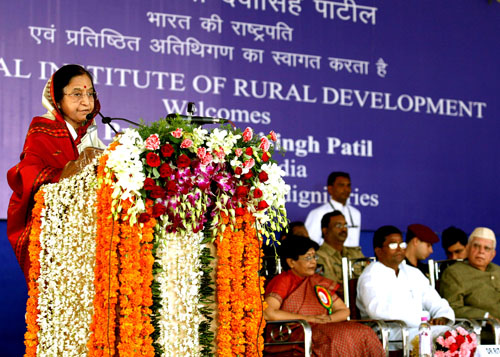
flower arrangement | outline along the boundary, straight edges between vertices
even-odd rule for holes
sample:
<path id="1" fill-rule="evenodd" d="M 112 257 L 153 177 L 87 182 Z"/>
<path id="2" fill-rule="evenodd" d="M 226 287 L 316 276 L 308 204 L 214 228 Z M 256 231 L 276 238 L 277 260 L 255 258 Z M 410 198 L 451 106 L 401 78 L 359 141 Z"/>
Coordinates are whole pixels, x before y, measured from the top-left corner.
<path id="1" fill-rule="evenodd" d="M 205 129 L 191 125 L 182 120 L 161 120 L 148 126 L 142 126 L 138 131 L 144 141 L 144 150 L 141 155 L 145 173 L 143 196 L 150 198 L 156 201 L 153 211 L 153 217 L 160 219 L 168 232 L 180 232 L 189 229 L 195 233 L 206 227 L 211 233 L 209 239 L 213 241 L 219 229 L 225 230 L 226 224 L 220 224 L 222 213 L 230 218 L 230 224 L 235 224 L 236 216 L 241 216 L 247 211 L 256 216 L 256 229 L 267 239 L 274 239 L 274 232 L 286 227 L 285 196 L 289 189 L 282 179 L 283 173 L 275 161 L 271 159 L 274 148 L 272 142 L 276 141 L 276 134 L 272 131 L 266 136 L 258 138 L 249 127 L 242 131 L 229 126 L 213 129 L 210 133 Z M 151 217 L 146 214 L 140 214 L 139 222 L 145 222 Z"/>
<path id="2" fill-rule="evenodd" d="M 154 356 L 187 355 L 191 356 L 236 355 L 259 356 L 263 349 L 263 281 L 258 275 L 261 265 L 261 241 L 274 239 L 274 233 L 286 225 L 285 196 L 289 188 L 282 179 L 283 172 L 272 159 L 274 132 L 258 138 L 249 127 L 243 131 L 226 126 L 209 131 L 179 119 L 172 119 L 141 126 L 138 130 L 127 129 L 113 141 L 101 157 L 77 175 L 53 185 L 44 186 L 37 194 L 33 213 L 29 252 L 31 261 L 26 339 L 27 355 L 50 354 L 58 355 L 73 351 L 87 355 Z"/>
<path id="3" fill-rule="evenodd" d="M 474 356 L 477 346 L 477 338 L 475 333 L 470 333 L 462 327 L 458 327 L 454 330 L 446 331 L 443 336 L 439 336 L 436 340 L 436 349 L 435 356 L 440 357 L 450 357 L 454 356 L 461 357 L 465 357 Z"/>

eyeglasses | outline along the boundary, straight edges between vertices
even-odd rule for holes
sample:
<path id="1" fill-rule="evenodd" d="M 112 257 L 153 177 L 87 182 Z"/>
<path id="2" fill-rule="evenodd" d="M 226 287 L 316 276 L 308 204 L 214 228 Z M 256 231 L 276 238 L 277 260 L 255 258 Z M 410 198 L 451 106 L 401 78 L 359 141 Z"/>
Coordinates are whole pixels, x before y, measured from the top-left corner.
<path id="1" fill-rule="evenodd" d="M 398 245 L 401 249 L 406 249 L 407 247 L 407 243 L 405 242 L 396 243 L 398 242 L 393 242 L 391 243 L 390 243 L 386 246 L 390 249 L 393 250 L 397 249 Z"/>
<path id="2" fill-rule="evenodd" d="M 482 247 L 485 251 L 485 252 L 489 252 L 488 253 L 494 250 L 494 248 L 490 246 L 486 246 L 475 243 L 474 244 L 473 242 L 472 247 L 477 250 L 481 250 Z"/>
<path id="3" fill-rule="evenodd" d="M 319 258 L 319 256 L 317 255 L 309 255 L 305 257 L 299 257 L 299 260 L 303 260 L 304 261 L 309 262 L 314 259 L 315 260 L 317 261 Z"/>
<path id="4" fill-rule="evenodd" d="M 339 229 L 343 228 L 347 228 L 349 227 L 347 223 L 341 224 L 343 223 L 336 223 L 335 222 L 334 227 Z"/>
<path id="5" fill-rule="evenodd" d="M 97 92 L 93 91 L 89 92 L 75 92 L 67 94 L 68 93 L 64 93 L 64 95 L 66 95 L 74 102 L 80 102 L 84 99 L 82 98 L 86 98 L 90 101 L 94 101 L 94 100 L 97 96 Z"/>

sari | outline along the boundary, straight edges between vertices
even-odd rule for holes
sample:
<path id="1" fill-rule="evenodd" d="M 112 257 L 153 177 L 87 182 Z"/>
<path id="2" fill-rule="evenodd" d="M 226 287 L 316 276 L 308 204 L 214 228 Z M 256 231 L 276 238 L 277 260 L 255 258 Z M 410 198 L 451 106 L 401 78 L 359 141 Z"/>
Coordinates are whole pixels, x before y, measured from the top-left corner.
<path id="1" fill-rule="evenodd" d="M 27 282 L 29 274 L 30 264 L 28 249 L 32 221 L 31 214 L 34 204 L 34 195 L 43 184 L 58 182 L 63 169 L 68 162 L 78 158 L 80 152 L 92 142 L 96 146 L 104 148 L 104 144 L 97 138 L 97 132 L 88 133 L 87 128 L 96 123 L 94 119 L 90 120 L 77 130 L 77 138 L 73 138 L 64 119 L 62 114 L 55 103 L 51 76 L 45 87 L 42 96 L 42 104 L 49 111 L 45 114 L 33 118 L 28 131 L 20 158 L 20 162 L 10 169 L 7 173 L 7 181 L 13 192 L 9 203 L 7 215 L 7 235 Z M 92 116 L 96 116 L 100 108 L 100 102 L 96 99 Z"/>
<path id="2" fill-rule="evenodd" d="M 310 323 L 312 331 L 312 355 L 320 357 L 325 356 L 337 356 L 341 357 L 352 356 L 380 357 L 385 355 L 382 345 L 376 334 L 370 327 L 354 322 L 345 321 L 322 324 Z M 332 302 L 339 298 L 335 293 L 339 285 L 332 281 L 317 274 L 304 278 L 298 276 L 290 270 L 273 278 L 266 289 L 266 296 L 273 296 L 281 302 L 281 310 L 303 315 L 327 315 L 327 310 L 319 301 L 315 291 L 315 286 L 320 285 L 329 291 L 332 297 Z M 279 353 L 280 356 L 290 356 L 301 355 L 301 348 L 295 345 L 281 346 L 278 350 L 274 346 L 265 349 L 266 354 Z M 295 329 L 292 333 L 292 339 L 298 339 L 303 338 L 303 332 L 299 329 Z M 266 341 L 270 340 L 270 329 L 266 330 Z"/>

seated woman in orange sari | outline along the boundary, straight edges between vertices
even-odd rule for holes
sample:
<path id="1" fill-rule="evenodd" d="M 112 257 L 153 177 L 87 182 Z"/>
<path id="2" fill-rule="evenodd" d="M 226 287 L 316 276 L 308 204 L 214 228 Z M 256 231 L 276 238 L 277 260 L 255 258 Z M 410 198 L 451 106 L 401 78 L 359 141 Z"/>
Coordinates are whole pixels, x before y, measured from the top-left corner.
<path id="1" fill-rule="evenodd" d="M 335 293 L 339 284 L 315 273 L 317 256 L 315 251 L 320 248 L 316 243 L 308 238 L 296 236 L 289 236 L 283 242 L 280 248 L 280 255 L 285 271 L 272 279 L 266 289 L 265 301 L 267 302 L 267 307 L 264 311 L 264 316 L 267 321 L 294 319 L 303 319 L 310 323 L 312 330 L 312 354 L 317 356 L 385 356 L 381 343 L 371 328 L 358 323 L 346 321 L 349 315 L 349 310 L 344 303 Z"/>

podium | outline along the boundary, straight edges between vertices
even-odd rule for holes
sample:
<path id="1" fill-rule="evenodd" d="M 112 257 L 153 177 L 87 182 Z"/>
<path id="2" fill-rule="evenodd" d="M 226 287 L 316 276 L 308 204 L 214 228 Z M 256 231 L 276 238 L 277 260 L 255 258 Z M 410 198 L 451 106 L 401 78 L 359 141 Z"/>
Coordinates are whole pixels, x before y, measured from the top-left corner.
<path id="1" fill-rule="evenodd" d="M 263 279 L 259 275 L 262 254 L 261 246 L 275 239 L 273 234 L 286 226 L 285 196 L 288 189 L 283 180 L 283 172 L 272 159 L 274 132 L 258 138 L 249 127 L 243 131 L 226 126 L 209 131 L 181 120 L 160 121 L 136 130 L 127 129 L 111 143 L 101 156 L 75 176 L 42 187 L 35 196 L 29 251 L 31 263 L 27 309 L 26 355 L 158 356 L 259 356 L 263 349 Z"/>

